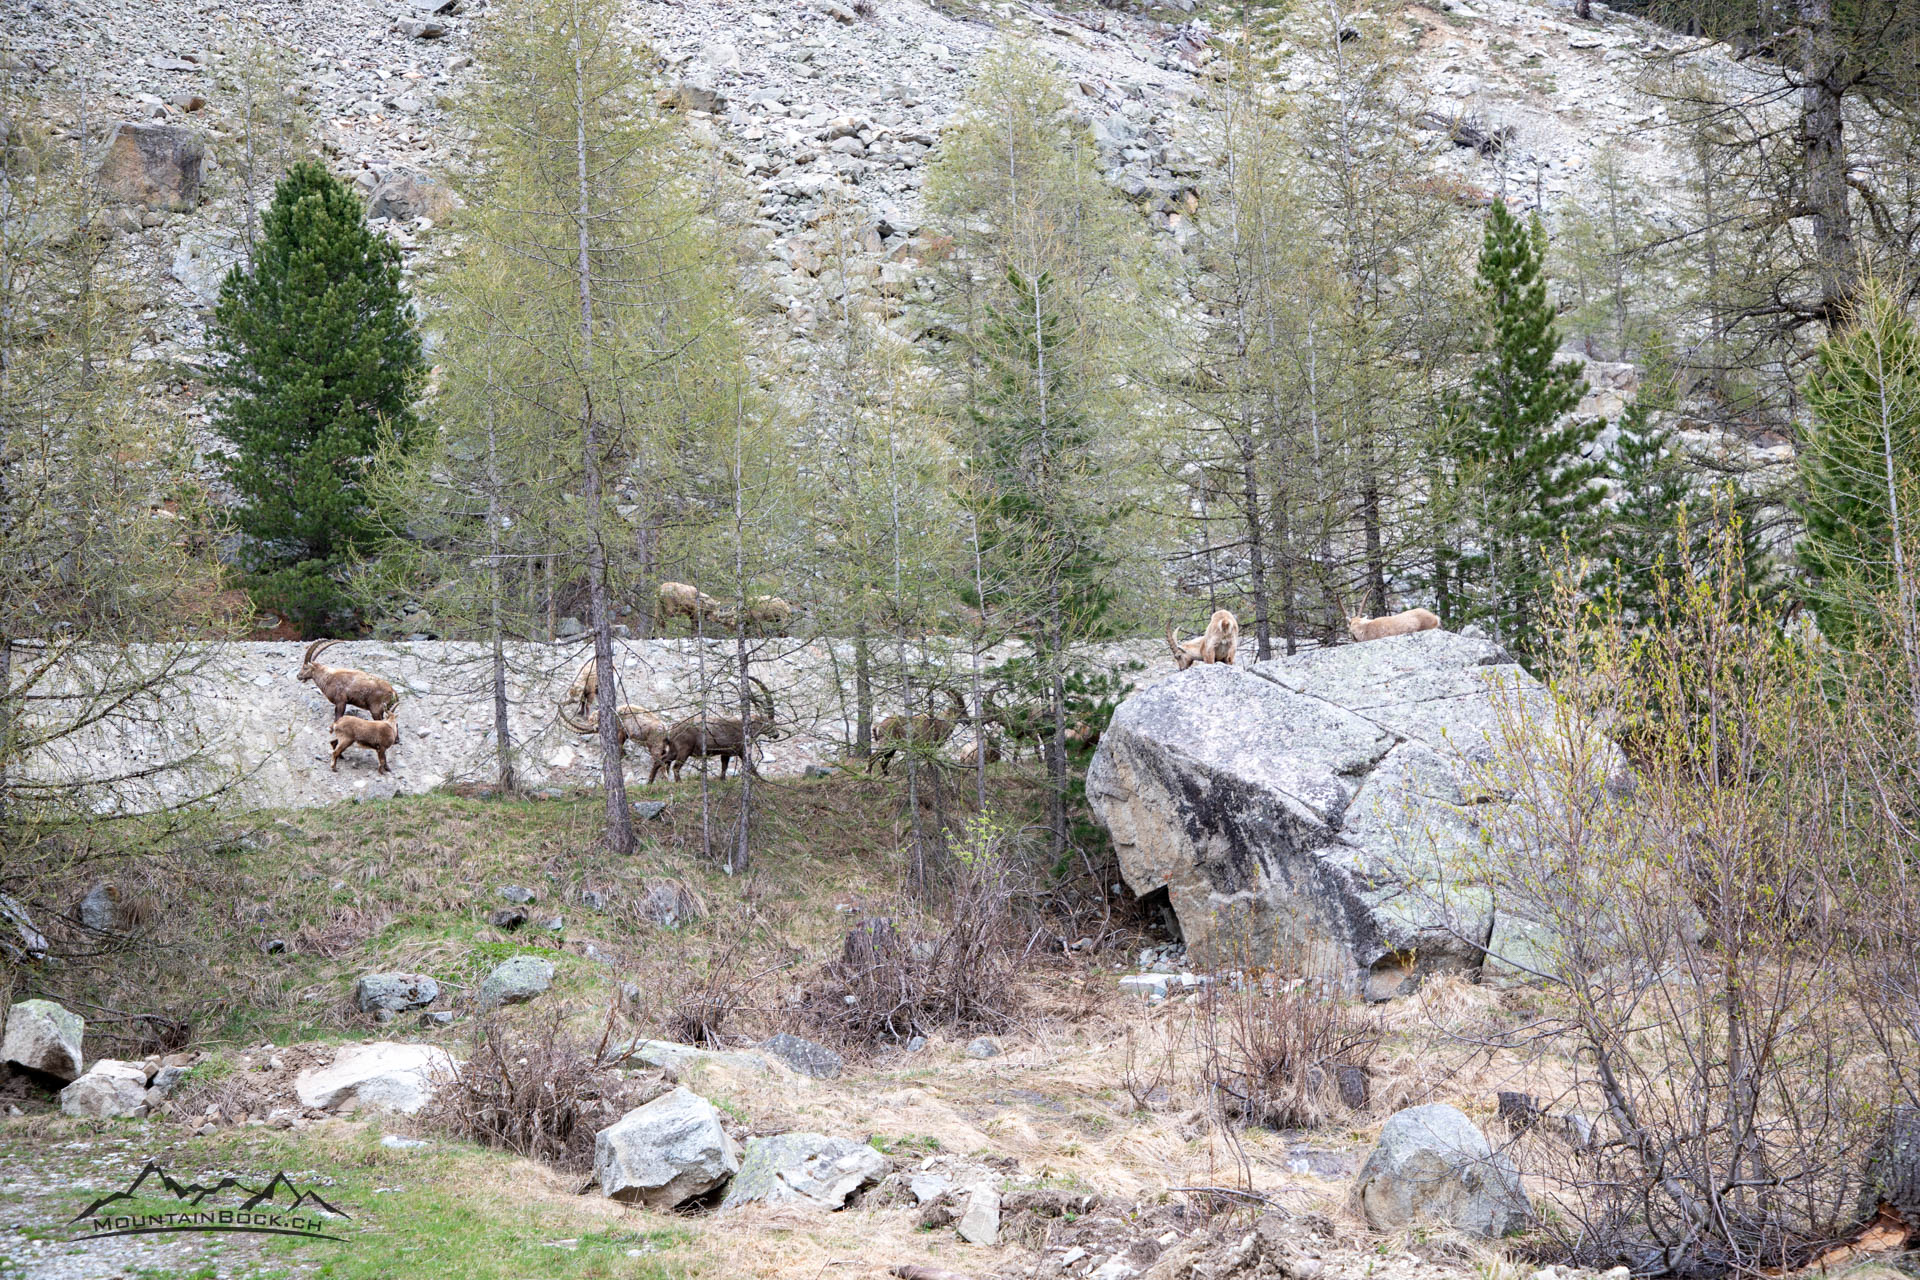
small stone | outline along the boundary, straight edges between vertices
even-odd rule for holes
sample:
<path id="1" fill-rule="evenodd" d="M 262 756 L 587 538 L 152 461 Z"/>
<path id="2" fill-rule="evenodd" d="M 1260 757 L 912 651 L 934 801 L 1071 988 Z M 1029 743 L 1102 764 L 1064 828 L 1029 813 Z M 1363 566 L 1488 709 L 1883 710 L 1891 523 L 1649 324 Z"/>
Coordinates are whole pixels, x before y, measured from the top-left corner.
<path id="1" fill-rule="evenodd" d="M 393 23 L 393 30 L 409 38 L 425 40 L 440 39 L 449 33 L 446 23 L 428 19 L 402 18 Z"/>
<path id="2" fill-rule="evenodd" d="M 482 984 L 477 1001 L 479 1009 L 484 1012 L 506 1004 L 526 1003 L 550 988 L 555 972 L 554 964 L 529 954 L 510 957 L 494 968 Z"/>
<path id="3" fill-rule="evenodd" d="M 1001 1055 L 1002 1051 L 1000 1046 L 993 1039 L 986 1037 L 979 1037 L 970 1042 L 965 1049 L 965 1055 L 970 1058 L 977 1059 L 989 1059 Z"/>
<path id="4" fill-rule="evenodd" d="M 655 820 L 664 815 L 669 806 L 668 802 L 655 800 L 633 802 L 631 806 L 635 815 L 643 820 Z"/>
<path id="5" fill-rule="evenodd" d="M 528 917 L 526 912 L 517 908 L 499 908 L 490 915 L 490 923 L 495 927 L 510 932 L 516 930 L 526 924 Z"/>
<path id="6" fill-rule="evenodd" d="M 402 972 L 385 972 L 362 976 L 356 983 L 354 997 L 357 1008 L 362 1012 L 370 1013 L 376 1011 L 402 1012 L 431 1005 L 440 993 L 437 982 L 429 976 Z"/>
<path id="7" fill-rule="evenodd" d="M 499 887 L 499 895 L 508 902 L 519 904 L 529 904 L 537 901 L 537 893 L 533 890 L 523 886 L 510 884 Z"/>

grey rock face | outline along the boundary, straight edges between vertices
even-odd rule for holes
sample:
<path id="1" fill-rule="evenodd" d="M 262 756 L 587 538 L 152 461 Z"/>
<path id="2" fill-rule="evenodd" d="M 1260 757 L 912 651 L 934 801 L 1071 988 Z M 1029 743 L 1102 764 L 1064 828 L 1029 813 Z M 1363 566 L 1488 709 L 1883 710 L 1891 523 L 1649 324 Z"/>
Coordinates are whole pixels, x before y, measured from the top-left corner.
<path id="1" fill-rule="evenodd" d="M 85 1118 L 106 1119 L 147 1114 L 147 1077 L 145 1071 L 136 1064 L 107 1059 L 95 1063 L 87 1073 L 64 1088 L 58 1097 L 63 1114 Z"/>
<path id="2" fill-rule="evenodd" d="M 85 1020 L 52 1001 L 36 999 L 15 1003 L 8 1012 L 4 1037 L 0 1042 L 0 1062 L 38 1072 L 56 1080 L 70 1082 L 80 1077 L 83 1068 L 82 1045 Z"/>
<path id="3" fill-rule="evenodd" d="M 740 1150 L 725 1132 L 713 1104 L 683 1086 L 630 1112 L 596 1135 L 594 1169 L 604 1196 L 657 1209 L 669 1209 L 719 1187 L 740 1168 Z"/>
<path id="4" fill-rule="evenodd" d="M 78 916 L 85 927 L 96 932 L 109 933 L 117 930 L 119 923 L 118 897 L 113 885 L 102 881 L 95 883 L 81 900 L 78 906 Z"/>
<path id="5" fill-rule="evenodd" d="M 1383 1126 L 1379 1141 L 1355 1179 L 1354 1202 L 1372 1229 L 1385 1231 L 1400 1230 L 1421 1223 L 1444 1225 L 1485 1238 L 1498 1237 L 1525 1227 L 1531 1209 L 1513 1162 L 1496 1151 L 1462 1111 L 1440 1103 L 1397 1111 Z"/>
<path id="6" fill-rule="evenodd" d="M 198 202 L 205 149 L 193 131 L 177 126 L 125 122 L 117 125 L 107 144 L 98 177 L 107 198 L 122 203 L 143 205 L 151 210 L 190 211 Z"/>
<path id="7" fill-rule="evenodd" d="M 442 226 L 450 221 L 458 206 L 456 197 L 449 187 L 422 173 L 405 169 L 393 169 L 368 197 L 367 214 L 369 218 L 387 218 L 402 222 L 426 216 Z"/>
<path id="8" fill-rule="evenodd" d="M 1457 885 L 1461 862 L 1480 851 L 1480 827 L 1470 798 L 1475 768 L 1491 760 L 1499 697 L 1539 698 L 1539 686 L 1497 646 L 1437 630 L 1316 650 L 1245 669 L 1198 665 L 1130 696 L 1117 711 L 1089 770 L 1088 792 L 1095 814 L 1113 836 L 1124 876 L 1137 895 L 1165 890 L 1191 953 L 1203 964 L 1301 964 L 1348 991 L 1386 999 L 1431 971 L 1478 970 L 1496 919 L 1490 893 Z"/>
<path id="9" fill-rule="evenodd" d="M 882 1179 L 890 1170 L 890 1161 L 873 1147 L 847 1139 L 812 1133 L 792 1133 L 749 1140 L 739 1168 L 728 1187 L 720 1207 L 727 1208 L 751 1202 L 794 1203 L 831 1210 L 841 1209 L 853 1193 Z"/>
<path id="10" fill-rule="evenodd" d="M 364 975 L 356 984 L 354 996 L 357 1008 L 364 1013 L 379 1010 L 402 1012 L 430 1005 L 438 997 L 439 988 L 435 979 L 425 975 L 397 972 Z"/>
<path id="11" fill-rule="evenodd" d="M 844 1061 L 837 1052 L 809 1040 L 782 1032 L 761 1043 L 759 1049 L 775 1057 L 800 1074 L 819 1079 L 836 1079 L 844 1068 Z"/>
<path id="12" fill-rule="evenodd" d="M 552 963 L 534 956 L 523 955 L 510 958 L 494 968 L 483 983 L 478 998 L 478 1006 L 482 1011 L 494 1009 L 506 1004 L 517 1004 L 529 1001 L 550 988 L 555 971 Z"/>

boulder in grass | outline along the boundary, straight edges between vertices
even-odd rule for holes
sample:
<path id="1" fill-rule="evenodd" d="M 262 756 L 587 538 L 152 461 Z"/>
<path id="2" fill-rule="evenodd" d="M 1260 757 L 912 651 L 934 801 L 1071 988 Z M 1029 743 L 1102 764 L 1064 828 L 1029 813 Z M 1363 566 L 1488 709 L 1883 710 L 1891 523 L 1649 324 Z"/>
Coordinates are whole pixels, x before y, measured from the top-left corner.
<path id="1" fill-rule="evenodd" d="M 427 1007 L 440 995 L 437 982 L 429 976 L 402 972 L 366 974 L 357 981 L 354 994 L 355 1004 L 360 1011 L 369 1013 L 381 1010 L 397 1013 Z"/>
<path id="2" fill-rule="evenodd" d="M 521 955 L 510 958 L 495 967 L 483 982 L 478 997 L 478 1007 L 483 1013 L 507 1005 L 528 1002 L 550 988 L 555 972 L 554 964 L 536 956 Z"/>
<path id="3" fill-rule="evenodd" d="M 720 1207 L 729 1208 L 748 1203 L 792 1204 L 838 1211 L 854 1193 L 881 1180 L 890 1170 L 890 1161 L 873 1147 L 847 1139 L 815 1133 L 791 1133 L 749 1140 L 737 1174 L 731 1180 Z"/>
<path id="4" fill-rule="evenodd" d="M 148 1077 L 141 1065 L 109 1059 L 98 1061 L 83 1075 L 63 1089 L 58 1097 L 63 1114 L 82 1118 L 107 1119 L 148 1114 Z"/>
<path id="5" fill-rule="evenodd" d="M 303 1071 L 295 1079 L 295 1094 L 303 1106 L 341 1112 L 364 1108 L 412 1115 L 427 1106 L 439 1084 L 453 1077 L 456 1067 L 446 1050 L 427 1045 L 392 1042 L 372 1042 L 342 1046 L 328 1067 Z"/>
<path id="6" fill-rule="evenodd" d="M 818 1079 L 834 1079 L 840 1075 L 844 1067 L 844 1060 L 840 1054 L 829 1048 L 806 1039 L 782 1032 L 767 1039 L 758 1046 L 761 1051 L 773 1056 L 797 1073 Z"/>
<path id="7" fill-rule="evenodd" d="M 1516 1168 L 1504 1153 L 1496 1152 L 1482 1132 L 1459 1109 L 1443 1104 L 1431 1104 L 1398 1111 L 1384 1123 L 1379 1140 L 1356 1177 L 1353 1193 L 1357 1208 L 1373 1230 L 1396 1231 L 1422 1225 L 1441 1226 L 1484 1238 L 1496 1238 L 1524 1228 L 1532 1211 Z"/>
<path id="8" fill-rule="evenodd" d="M 0 1041 L 0 1063 L 27 1071 L 59 1083 L 72 1082 L 81 1076 L 83 1067 L 82 1044 L 85 1023 L 82 1018 L 54 1002 L 42 999 L 15 1002 L 7 1013 L 4 1036 Z"/>
<path id="9" fill-rule="evenodd" d="M 719 1188 L 740 1169 L 740 1149 L 722 1126 L 719 1114 L 710 1102 L 682 1086 L 630 1112 L 595 1136 L 594 1173 L 604 1196 L 665 1211 Z"/>

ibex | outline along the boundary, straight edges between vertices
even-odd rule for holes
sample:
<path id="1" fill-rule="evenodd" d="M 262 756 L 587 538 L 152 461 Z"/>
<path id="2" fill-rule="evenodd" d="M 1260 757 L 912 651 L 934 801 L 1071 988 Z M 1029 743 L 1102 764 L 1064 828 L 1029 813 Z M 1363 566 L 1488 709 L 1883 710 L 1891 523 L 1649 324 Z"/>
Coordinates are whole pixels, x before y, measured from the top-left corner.
<path id="1" fill-rule="evenodd" d="M 1362 642 L 1438 628 L 1441 622 L 1436 614 L 1424 608 L 1415 608 L 1396 614 L 1373 618 L 1348 617 L 1348 627 L 1353 640 Z"/>
<path id="2" fill-rule="evenodd" d="M 650 757 L 667 735 L 669 727 L 667 723 L 643 707 L 624 705 L 615 709 L 616 725 L 620 750 L 623 754 L 629 742 L 637 742 Z M 597 724 L 591 719 L 577 718 L 569 713 L 569 708 L 562 706 L 559 717 L 568 727 L 581 734 L 593 734 L 598 732 Z"/>
<path id="3" fill-rule="evenodd" d="M 675 616 L 685 616 L 697 632 L 703 621 L 725 624 L 728 614 L 721 602 L 688 584 L 672 582 L 664 582 L 658 587 L 655 624 L 663 630 L 667 621 Z"/>
<path id="4" fill-rule="evenodd" d="M 889 776 L 891 759 L 903 747 L 910 749 L 930 749 L 939 747 L 949 739 L 959 723 L 968 718 L 967 706 L 957 691 L 947 687 L 946 693 L 952 703 L 952 716 L 946 717 L 932 715 L 898 716 L 888 717 L 876 727 L 873 735 L 874 749 L 868 760 L 866 772 L 871 774 L 876 763 L 880 763 L 882 776 Z"/>
<path id="5" fill-rule="evenodd" d="M 370 720 L 342 715 L 333 722 L 329 743 L 332 753 L 331 771 L 337 771 L 338 760 L 348 747 L 357 746 L 372 750 L 377 754 L 379 762 L 378 773 L 389 773 L 386 757 L 387 751 L 397 746 L 398 734 L 393 705 L 388 705 L 386 719 Z"/>
<path id="6" fill-rule="evenodd" d="M 316 656 L 341 640 L 320 640 L 312 643 L 306 651 L 296 678 L 300 681 L 311 681 L 333 706 L 336 719 L 344 717 L 349 706 L 363 707 L 376 721 L 388 714 L 398 699 L 394 687 L 388 680 L 353 668 L 330 667 L 315 661 Z"/>
<path id="7" fill-rule="evenodd" d="M 1166 638 L 1175 657 L 1178 670 L 1184 671 L 1196 663 L 1232 665 L 1236 659 L 1239 634 L 1239 624 L 1235 615 L 1229 610 L 1219 609 L 1214 612 L 1203 635 L 1192 640 L 1181 642 L 1174 639 L 1171 620 L 1168 625 Z"/>
<path id="8" fill-rule="evenodd" d="M 1003 757 L 999 743 L 992 737 L 986 737 L 979 741 L 962 753 L 960 763 L 969 768 L 977 768 L 983 763 L 990 765 L 1000 763 Z"/>
<path id="9" fill-rule="evenodd" d="M 577 707 L 576 714 L 584 716 L 597 697 L 597 658 L 589 659 L 577 675 L 569 689 L 565 705 Z"/>
<path id="10" fill-rule="evenodd" d="M 793 614 L 793 607 L 783 599 L 776 596 L 758 596 L 749 598 L 740 616 L 747 628 L 760 630 L 769 635 L 786 636 Z"/>
<path id="11" fill-rule="evenodd" d="M 1017 757 L 1019 744 L 1030 740 L 1038 751 L 1050 735 L 1050 720 L 1043 708 L 1027 704 L 1004 709 L 996 704 L 992 693 L 988 692 L 983 699 L 983 720 L 1002 727 Z"/>
<path id="12" fill-rule="evenodd" d="M 776 737 L 775 724 L 776 717 L 771 693 L 760 680 L 748 677 L 760 690 L 761 695 L 752 699 L 754 709 L 745 722 L 739 717 L 690 717 L 675 723 L 652 750 L 652 765 L 647 781 L 650 785 L 663 770 L 669 770 L 672 780 L 679 781 L 684 763 L 693 758 L 720 758 L 721 778 L 725 778 L 730 759 L 740 759 L 743 770 L 759 775 L 750 756 L 751 740 Z"/>

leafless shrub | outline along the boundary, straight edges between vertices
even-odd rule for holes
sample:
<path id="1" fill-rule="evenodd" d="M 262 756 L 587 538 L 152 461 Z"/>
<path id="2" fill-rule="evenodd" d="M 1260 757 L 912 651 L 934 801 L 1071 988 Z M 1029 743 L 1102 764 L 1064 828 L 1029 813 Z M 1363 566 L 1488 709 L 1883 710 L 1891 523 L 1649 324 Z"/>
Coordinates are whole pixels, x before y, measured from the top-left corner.
<path id="1" fill-rule="evenodd" d="M 752 1038 L 743 1025 L 756 1009 L 755 985 L 761 975 L 745 972 L 742 946 L 736 941 L 711 952 L 705 968 L 697 971 L 682 966 L 654 977 L 649 984 L 643 984 L 637 1020 L 660 1039 L 707 1048 L 718 1048 Z"/>
<path id="2" fill-rule="evenodd" d="M 1872 892 L 1907 855 L 1889 828 L 1857 749 L 1866 722 L 1887 720 L 1888 709 L 1837 697 L 1830 651 L 1794 641 L 1743 585 L 1736 530 L 1725 532 L 1704 564 L 1684 563 L 1661 584 L 1655 615 L 1630 628 L 1613 608 L 1581 599 L 1566 577 L 1552 603 L 1553 641 L 1542 657 L 1552 696 L 1506 701 L 1487 780 L 1513 803 L 1489 816 L 1483 876 L 1505 912 L 1536 930 L 1515 956 L 1541 983 L 1540 1014 L 1508 1046 L 1550 1053 L 1574 1075 L 1561 1100 L 1593 1134 L 1586 1143 L 1538 1126 L 1517 1147 L 1525 1172 L 1555 1206 L 1540 1222 L 1551 1255 L 1586 1266 L 1627 1262 L 1638 1272 L 1745 1273 L 1806 1267 L 1852 1236 L 1874 1207 L 1862 1202 L 1864 1164 L 1915 1053 L 1912 1026 L 1896 1030 L 1884 996 L 1858 975 L 1896 973 L 1906 949 L 1871 923 L 1887 906 Z M 1628 741 L 1636 771 L 1626 786 L 1608 731 Z"/>
<path id="3" fill-rule="evenodd" d="M 475 1022 L 464 1061 L 451 1081 L 439 1089 L 424 1118 L 446 1133 L 548 1163 L 566 1172 L 580 1172 L 592 1168 L 594 1135 L 626 1112 L 665 1091 L 660 1077 L 624 1074 L 625 1053 L 609 1053 L 613 1024 L 612 1009 L 597 1041 L 579 1036 L 567 1027 L 568 1009 L 556 1005 L 529 1027 L 511 1025 L 493 1017 Z"/>
<path id="4" fill-rule="evenodd" d="M 1286 979 L 1267 972 L 1214 983 L 1199 998 L 1196 1019 L 1201 1075 L 1224 1115 L 1245 1124 L 1282 1129 L 1311 1128 L 1366 1105 L 1373 1057 L 1383 1037 L 1377 1017 L 1300 978 Z"/>
<path id="5" fill-rule="evenodd" d="M 869 916 L 847 935 L 839 957 L 822 968 L 805 998 L 804 1011 L 809 1022 L 820 1031 L 847 1044 L 864 1047 L 890 1044 L 941 1030 L 1004 1031 L 1021 1008 L 1020 973 L 1027 935 L 1018 927 L 1015 840 L 982 816 L 959 839 L 949 839 L 956 859 L 940 926 L 916 931 L 888 917 Z"/>

